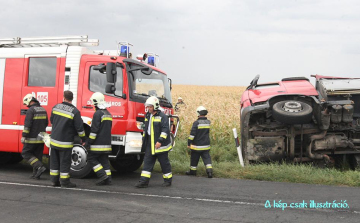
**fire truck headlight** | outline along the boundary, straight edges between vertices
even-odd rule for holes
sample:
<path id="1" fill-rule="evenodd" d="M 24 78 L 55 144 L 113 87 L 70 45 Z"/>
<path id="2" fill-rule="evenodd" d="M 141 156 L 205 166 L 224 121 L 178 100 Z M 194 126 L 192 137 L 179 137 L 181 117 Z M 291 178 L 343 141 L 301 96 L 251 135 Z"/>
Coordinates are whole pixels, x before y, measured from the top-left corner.
<path id="1" fill-rule="evenodd" d="M 129 142 L 129 145 L 132 147 L 141 147 L 142 145 L 142 140 L 134 140 L 136 139 L 132 140 Z"/>

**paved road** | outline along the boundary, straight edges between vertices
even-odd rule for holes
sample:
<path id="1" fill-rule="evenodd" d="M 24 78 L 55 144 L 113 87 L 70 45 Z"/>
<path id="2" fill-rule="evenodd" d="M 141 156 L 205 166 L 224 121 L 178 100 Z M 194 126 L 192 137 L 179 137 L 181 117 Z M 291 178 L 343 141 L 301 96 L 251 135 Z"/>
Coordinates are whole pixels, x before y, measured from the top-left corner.
<path id="1" fill-rule="evenodd" d="M 94 186 L 95 178 L 83 179 L 71 179 L 78 184 L 78 188 L 72 189 L 50 188 L 49 174 L 45 174 L 40 181 L 28 179 L 32 169 L 28 166 L 21 164 L 0 167 L 0 222 L 4 223 L 9 222 L 87 222 L 227 222 L 345 222 L 360 222 L 360 188 L 342 187 L 300 184 L 227 179 L 180 176 L 175 175 L 172 188 L 161 188 L 162 177 L 159 173 L 153 175 L 149 188 L 143 189 L 133 188 L 139 177 L 138 173 L 124 175 L 113 173 L 114 185 L 108 186 Z M 347 204 L 349 208 L 310 208 L 311 199 L 316 203 L 333 202 Z M 302 203 L 308 206 L 304 208 L 292 208 L 279 205 L 279 203 L 288 204 Z M 270 209 L 265 207 L 266 203 L 271 205 Z M 274 199 L 278 205 L 274 208 Z"/>

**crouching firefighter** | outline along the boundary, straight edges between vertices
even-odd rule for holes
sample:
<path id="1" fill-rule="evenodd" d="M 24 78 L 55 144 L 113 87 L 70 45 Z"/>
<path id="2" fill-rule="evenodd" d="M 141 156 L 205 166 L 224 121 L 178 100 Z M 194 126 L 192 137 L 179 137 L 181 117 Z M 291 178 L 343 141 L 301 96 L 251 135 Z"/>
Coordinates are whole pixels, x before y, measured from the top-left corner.
<path id="1" fill-rule="evenodd" d="M 52 131 L 50 145 L 51 145 L 50 160 L 50 176 L 53 186 L 59 186 L 63 187 L 68 188 L 76 187 L 76 184 L 70 182 L 70 174 L 71 160 L 72 150 L 75 138 L 79 136 L 84 143 L 86 139 L 80 112 L 75 106 L 71 104 L 73 99 L 73 93 L 70 91 L 64 91 L 64 97 L 63 102 L 58 104 L 53 107 L 51 115 L 50 120 L 52 124 Z"/>
<path id="2" fill-rule="evenodd" d="M 159 110 L 160 107 L 158 98 L 151 95 L 146 101 L 145 106 L 148 111 L 145 117 L 145 128 L 143 134 L 142 152 L 145 152 L 143 168 L 139 182 L 135 186 L 139 188 L 143 188 L 148 187 L 149 182 L 153 168 L 157 158 L 159 162 L 163 173 L 164 183 L 161 185 L 165 187 L 171 186 L 172 180 L 172 175 L 170 162 L 168 157 L 168 153 L 172 148 L 170 137 L 169 123 L 168 116 Z"/>
<path id="3" fill-rule="evenodd" d="M 210 155 L 209 150 L 210 152 L 210 139 L 209 135 L 211 122 L 207 118 L 206 116 L 208 112 L 205 107 L 199 106 L 196 111 L 199 118 L 193 123 L 188 141 L 188 146 L 191 150 L 190 170 L 185 173 L 188 175 L 196 175 L 197 167 L 200 157 L 201 156 L 205 166 L 208 178 L 212 178 L 213 174 L 212 164 Z"/>
<path id="4" fill-rule="evenodd" d="M 99 179 L 96 184 L 97 186 L 104 185 L 111 185 L 111 174 L 109 161 L 108 154 L 112 152 L 111 143 L 112 115 L 106 108 L 106 104 L 104 95 L 98 91 L 92 95 L 90 99 L 92 103 L 95 107 L 96 112 L 94 113 L 92 121 L 91 132 L 85 146 L 88 151 L 89 151 L 88 158 L 89 163 L 92 165 L 94 171 Z"/>
<path id="5" fill-rule="evenodd" d="M 29 177 L 35 179 L 40 179 L 41 175 L 46 169 L 42 162 L 42 159 L 44 147 L 44 143 L 38 135 L 40 132 L 44 132 L 48 124 L 48 118 L 46 110 L 42 107 L 41 107 L 39 102 L 34 98 L 32 94 L 27 94 L 23 99 L 23 104 L 30 108 L 27 110 L 24 125 L 24 129 L 22 133 L 21 141 L 24 145 L 22 152 L 22 156 L 33 168 L 33 174 Z"/>

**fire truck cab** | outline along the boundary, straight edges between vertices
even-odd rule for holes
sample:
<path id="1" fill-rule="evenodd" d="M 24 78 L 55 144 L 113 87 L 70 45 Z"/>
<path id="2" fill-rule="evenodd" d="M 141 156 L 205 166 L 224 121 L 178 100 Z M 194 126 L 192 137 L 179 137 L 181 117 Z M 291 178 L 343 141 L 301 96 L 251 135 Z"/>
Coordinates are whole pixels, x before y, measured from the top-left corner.
<path id="1" fill-rule="evenodd" d="M 74 93 L 73 104 L 80 110 L 86 134 L 89 136 L 94 109 L 90 101 L 91 95 L 95 92 L 100 92 L 104 94 L 109 106 L 109 110 L 113 117 L 112 136 L 112 153 L 109 157 L 112 167 L 118 171 L 123 172 L 134 171 L 140 167 L 144 158 L 141 152 L 143 124 L 146 113 L 144 103 L 149 96 L 158 96 L 161 108 L 174 125 L 173 119 L 179 119 L 173 113 L 171 94 L 171 80 L 167 78 L 166 73 L 157 68 L 154 63 L 150 64 L 129 58 L 129 44 L 124 44 L 114 53 L 105 53 L 105 51 L 94 51 L 87 47 L 98 46 L 99 41 L 90 39 L 86 36 L 67 36 L 59 37 L 17 38 L 0 39 L 0 163 L 15 163 L 22 160 L 21 154 L 23 146 L 20 141 L 22 131 L 24 127 L 24 121 L 27 107 L 21 103 L 25 94 L 32 93 L 47 111 L 49 118 L 53 106 L 63 101 L 63 92 L 68 89 Z M 82 178 L 91 173 L 92 169 L 87 162 L 87 151 L 78 143 L 73 148 L 72 153 L 71 177 Z M 171 126 L 173 142 L 176 135 L 177 127 Z M 49 155 L 49 148 L 45 147 L 44 154 Z M 51 135 L 51 123 L 46 129 Z"/>

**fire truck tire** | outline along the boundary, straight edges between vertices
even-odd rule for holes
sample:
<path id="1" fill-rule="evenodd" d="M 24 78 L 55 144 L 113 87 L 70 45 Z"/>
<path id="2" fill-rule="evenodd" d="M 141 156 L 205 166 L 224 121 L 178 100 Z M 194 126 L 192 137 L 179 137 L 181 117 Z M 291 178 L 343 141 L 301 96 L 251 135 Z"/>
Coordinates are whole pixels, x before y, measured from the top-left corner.
<path id="1" fill-rule="evenodd" d="M 117 172 L 121 173 L 125 173 L 132 172 L 138 169 L 142 164 L 144 157 L 144 155 L 125 155 L 116 160 L 110 160 L 111 165 Z"/>
<path id="2" fill-rule="evenodd" d="M 71 162 L 70 175 L 72 178 L 84 178 L 92 174 L 93 174 L 93 170 L 91 166 L 87 161 L 87 150 L 81 145 L 74 145 L 74 146 L 72 150 Z"/>
<path id="3" fill-rule="evenodd" d="M 311 106 L 303 102 L 299 101 L 291 100 L 287 100 L 289 101 L 282 101 L 278 102 L 273 105 L 272 114 L 275 120 L 276 120 L 282 123 L 289 124 L 306 124 L 310 122 L 312 118 L 312 112 L 313 110 Z"/>
<path id="4" fill-rule="evenodd" d="M 12 155 L 11 153 L 7 152 L 0 152 L 0 165 L 8 164 L 11 159 Z"/>

